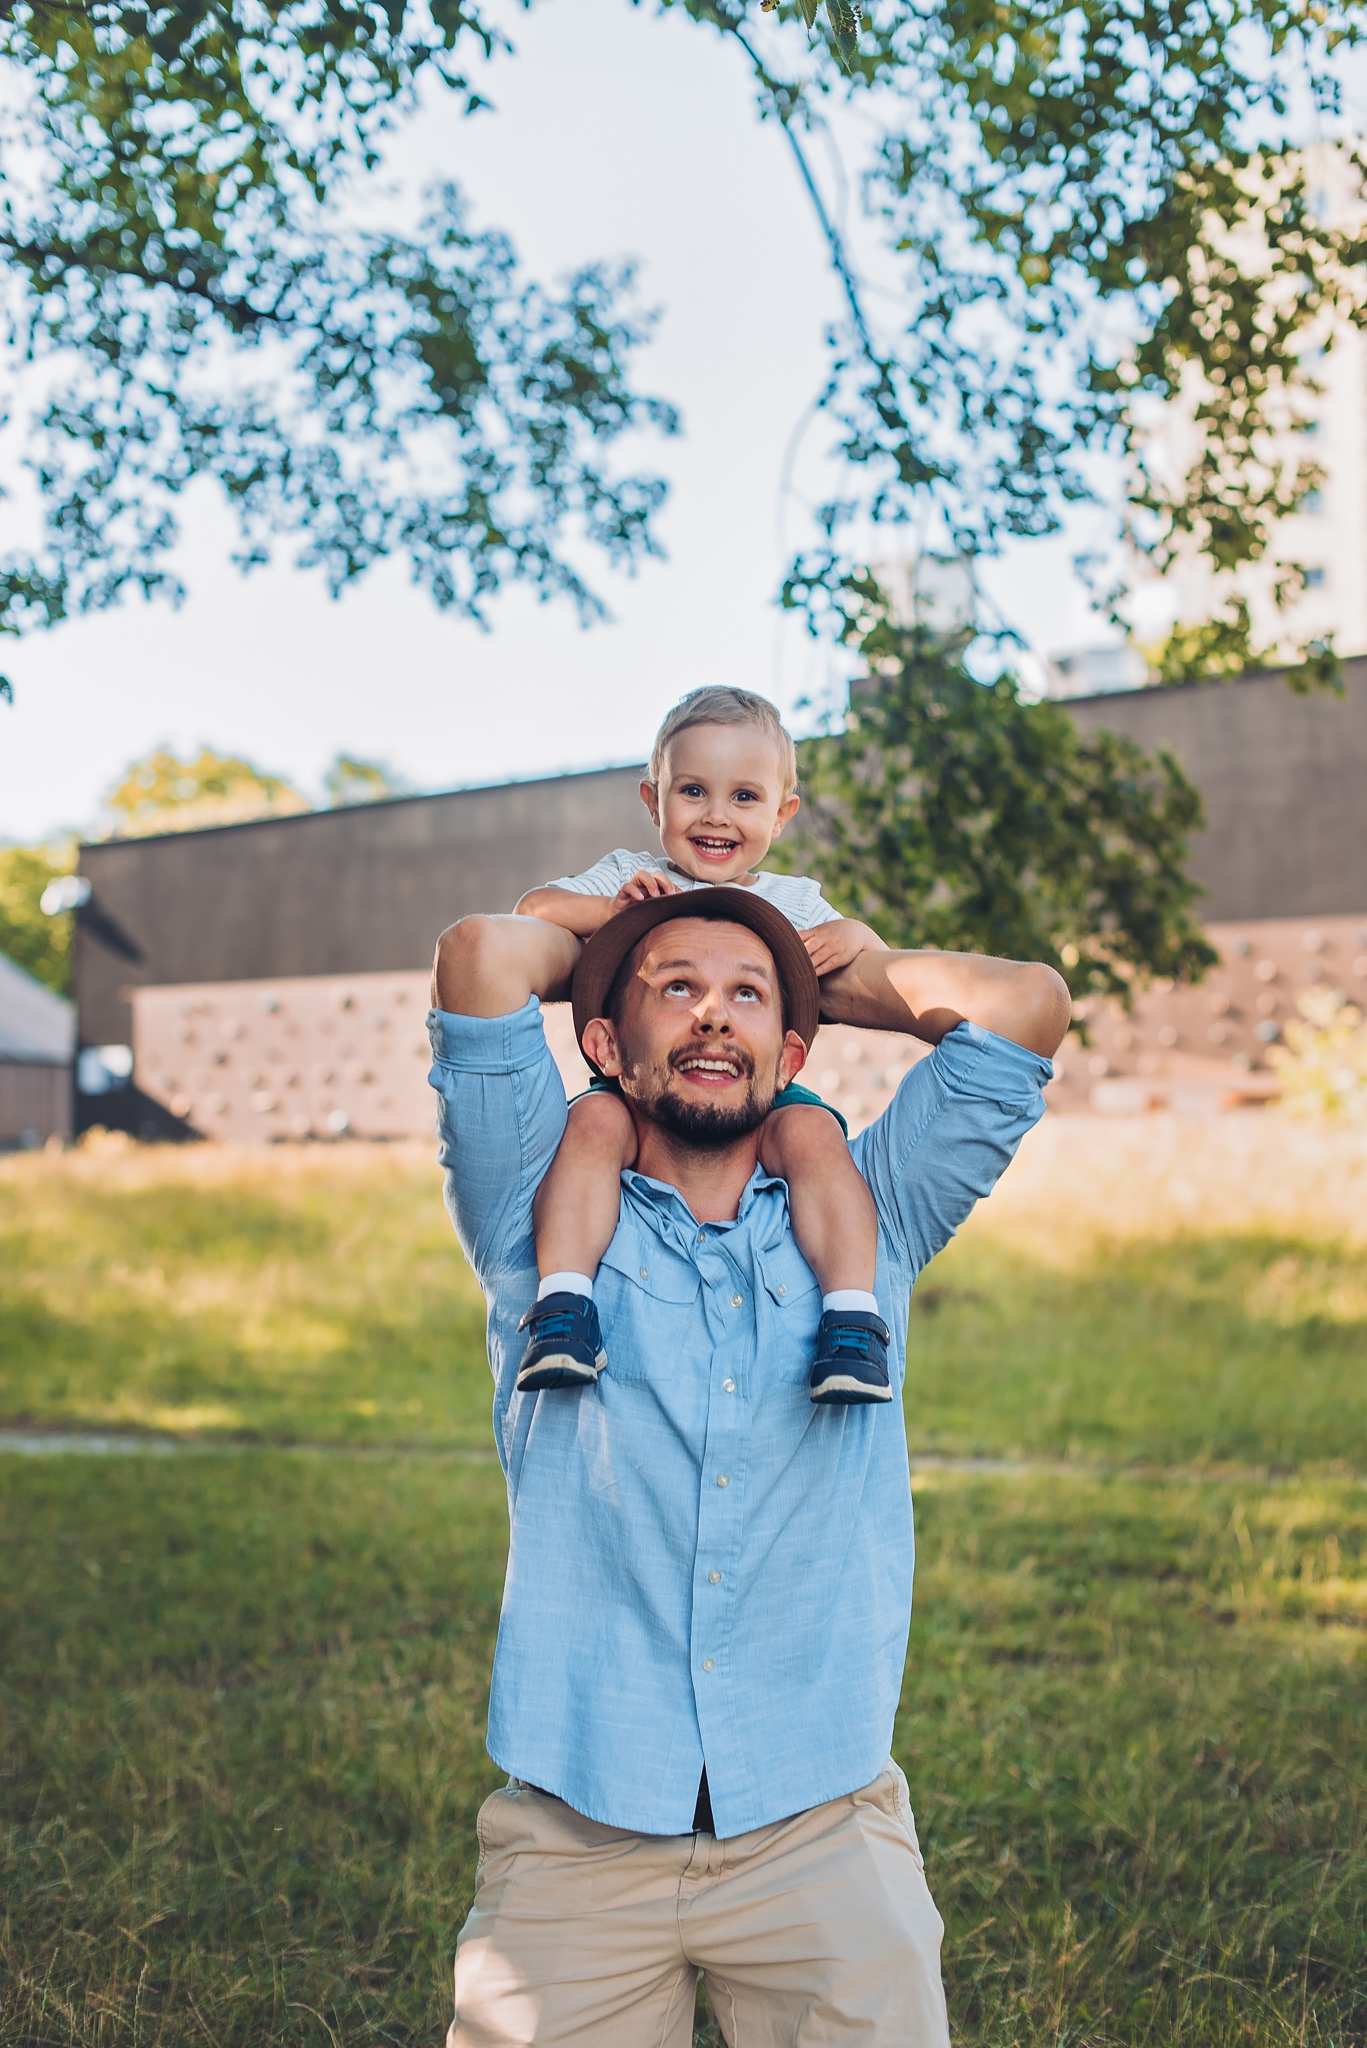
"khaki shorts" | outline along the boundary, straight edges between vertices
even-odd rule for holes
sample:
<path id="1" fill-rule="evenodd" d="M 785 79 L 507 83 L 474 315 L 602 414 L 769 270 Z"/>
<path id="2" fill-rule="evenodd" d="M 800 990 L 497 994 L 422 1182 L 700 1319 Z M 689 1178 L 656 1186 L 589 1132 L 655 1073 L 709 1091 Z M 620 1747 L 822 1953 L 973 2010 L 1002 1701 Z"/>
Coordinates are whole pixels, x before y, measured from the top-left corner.
<path id="1" fill-rule="evenodd" d="M 727 2043 L 741 2048 L 949 2048 L 939 1957 L 943 1926 L 929 1893 L 903 1774 L 891 1761 L 867 1788 L 737 1837 L 640 1835 L 594 1823 L 555 1798 L 515 1781 L 486 1800 L 478 1819 L 480 1855 L 475 1901 L 457 1947 L 451 2048 L 691 2048 L 696 1979 L 701 1970 Z"/>

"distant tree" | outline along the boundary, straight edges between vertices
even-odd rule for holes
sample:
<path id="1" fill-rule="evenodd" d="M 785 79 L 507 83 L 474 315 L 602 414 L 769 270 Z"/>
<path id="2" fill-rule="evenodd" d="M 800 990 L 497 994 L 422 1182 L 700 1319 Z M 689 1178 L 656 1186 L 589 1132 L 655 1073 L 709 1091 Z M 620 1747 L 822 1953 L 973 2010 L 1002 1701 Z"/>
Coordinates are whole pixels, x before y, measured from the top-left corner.
<path id="1" fill-rule="evenodd" d="M 67 994 L 70 988 L 73 919 L 70 912 L 49 917 L 41 908 L 42 894 L 51 882 L 74 871 L 77 856 L 74 841 L 49 846 L 0 848 L 0 951 L 59 994 Z"/>
<path id="2" fill-rule="evenodd" d="M 283 779 L 267 774 L 239 757 L 221 756 L 204 747 L 195 758 L 184 760 L 162 749 L 130 765 L 123 778 L 105 800 L 105 828 L 112 836 L 131 837 L 231 824 L 255 818 L 295 814 L 310 809 L 307 799 Z"/>
<path id="3" fill-rule="evenodd" d="M 404 784 L 382 763 L 363 760 L 339 753 L 323 781 L 332 808 L 380 800 L 402 794 L 404 790 Z"/>
<path id="4" fill-rule="evenodd" d="M 867 663 L 868 678 L 856 687 L 843 728 L 801 743 L 798 762 L 808 806 L 786 855 L 819 876 L 831 900 L 847 914 L 867 921 L 893 946 L 973 950 L 1052 963 L 1077 997 L 1118 996 L 1123 1002 L 1149 976 L 1197 979 L 1218 959 L 1194 913 L 1201 892 L 1184 871 L 1189 835 L 1201 822 L 1201 798 L 1170 754 L 1148 757 L 1129 740 L 1104 732 L 1082 734 L 1059 703 L 1026 701 L 1009 673 L 984 684 L 964 664 L 964 636 L 949 639 L 893 620 L 875 582 L 861 578 L 846 585 L 846 635 Z"/>

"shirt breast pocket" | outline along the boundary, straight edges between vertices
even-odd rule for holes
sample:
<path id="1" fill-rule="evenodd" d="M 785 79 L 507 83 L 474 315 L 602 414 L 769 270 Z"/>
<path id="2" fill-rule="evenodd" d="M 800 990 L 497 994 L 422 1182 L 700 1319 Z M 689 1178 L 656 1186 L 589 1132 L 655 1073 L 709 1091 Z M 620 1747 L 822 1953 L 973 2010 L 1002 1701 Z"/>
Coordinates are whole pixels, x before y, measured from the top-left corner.
<path id="1" fill-rule="evenodd" d="M 701 1305 L 701 1284 L 695 1268 L 659 1243 L 619 1230 L 600 1265 L 594 1289 L 607 1353 L 606 1374 L 622 1382 L 677 1379 L 681 1364 L 696 1354 L 700 1364 L 710 1358 L 711 1346 Z"/>
<path id="2" fill-rule="evenodd" d="M 760 1284 L 761 1328 L 759 1350 L 760 1370 L 766 1377 L 777 1380 L 807 1383 L 815 1350 L 815 1335 L 821 1312 L 821 1298 L 818 1281 L 793 1241 L 783 1244 L 756 1252 L 756 1269 Z"/>

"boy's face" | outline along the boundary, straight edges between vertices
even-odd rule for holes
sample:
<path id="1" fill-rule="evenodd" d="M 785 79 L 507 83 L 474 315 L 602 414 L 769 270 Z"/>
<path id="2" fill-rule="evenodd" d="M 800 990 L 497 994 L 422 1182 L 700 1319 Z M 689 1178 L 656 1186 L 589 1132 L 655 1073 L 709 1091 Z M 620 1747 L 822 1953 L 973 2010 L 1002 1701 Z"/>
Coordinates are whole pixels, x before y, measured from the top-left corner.
<path id="1" fill-rule="evenodd" d="M 715 883 L 730 881 L 757 866 L 800 804 L 798 796 L 785 791 L 778 749 L 763 731 L 756 727 L 704 724 L 684 729 L 668 744 L 658 785 L 643 780 L 640 793 L 658 827 L 665 856 L 693 878 Z"/>

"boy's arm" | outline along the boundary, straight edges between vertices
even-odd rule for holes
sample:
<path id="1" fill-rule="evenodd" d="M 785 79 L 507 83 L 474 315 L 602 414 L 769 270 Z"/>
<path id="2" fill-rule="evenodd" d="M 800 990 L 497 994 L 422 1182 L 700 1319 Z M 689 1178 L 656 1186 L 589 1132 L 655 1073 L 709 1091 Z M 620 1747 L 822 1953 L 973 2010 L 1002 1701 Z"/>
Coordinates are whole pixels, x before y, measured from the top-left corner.
<path id="1" fill-rule="evenodd" d="M 592 936 L 608 919 L 632 903 L 679 892 L 677 885 L 666 876 L 652 870 L 639 870 L 627 879 L 613 896 L 586 894 L 549 884 L 526 892 L 515 907 L 515 915 L 530 916 L 557 925 L 581 938 Z"/>
<path id="2" fill-rule="evenodd" d="M 558 927 L 582 939 L 595 933 L 613 911 L 613 898 L 583 894 L 550 885 L 545 885 L 526 892 L 516 904 L 514 915 L 535 918 Z"/>
<path id="3" fill-rule="evenodd" d="M 835 917 L 800 932 L 818 979 L 850 964 L 863 951 L 888 951 L 886 944 L 872 928 L 860 921 Z"/>
<path id="4" fill-rule="evenodd" d="M 1060 975 L 1045 964 L 1006 961 L 974 954 L 863 949 L 846 965 L 826 975 L 820 984 L 822 1020 L 906 1033 L 935 1044 L 966 1020 L 1045 1058 L 1051 1057 L 1067 1030 L 1071 1013 L 1069 993 Z"/>

